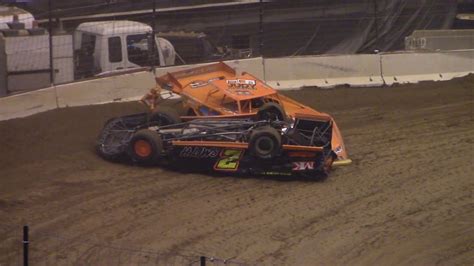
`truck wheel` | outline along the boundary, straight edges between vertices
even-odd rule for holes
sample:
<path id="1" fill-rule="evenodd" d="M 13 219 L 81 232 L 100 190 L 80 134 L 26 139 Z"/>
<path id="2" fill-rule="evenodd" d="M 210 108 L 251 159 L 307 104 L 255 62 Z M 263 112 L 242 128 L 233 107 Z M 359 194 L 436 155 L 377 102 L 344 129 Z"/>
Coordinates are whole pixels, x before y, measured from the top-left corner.
<path id="1" fill-rule="evenodd" d="M 261 159 L 271 159 L 279 155 L 281 151 L 281 136 L 275 128 L 268 126 L 263 126 L 265 127 L 258 128 L 252 131 L 251 136 L 250 134 L 249 149 L 250 153 L 254 156 Z"/>
<path id="2" fill-rule="evenodd" d="M 136 132 L 132 138 L 129 144 L 129 148 L 128 153 L 132 160 L 140 164 L 149 165 L 158 163 L 163 151 L 163 143 L 160 135 L 156 132 L 152 130 L 147 129 L 143 129 Z"/>
<path id="3" fill-rule="evenodd" d="M 262 106 L 257 113 L 257 119 L 260 120 L 266 120 L 275 121 L 273 120 L 285 121 L 287 120 L 287 116 L 281 105 L 272 102 L 268 102 L 262 105 Z"/>
<path id="4" fill-rule="evenodd" d="M 151 113 L 149 121 L 151 125 L 163 126 L 181 123 L 181 119 L 177 111 L 174 109 L 167 107 L 158 107 Z"/>

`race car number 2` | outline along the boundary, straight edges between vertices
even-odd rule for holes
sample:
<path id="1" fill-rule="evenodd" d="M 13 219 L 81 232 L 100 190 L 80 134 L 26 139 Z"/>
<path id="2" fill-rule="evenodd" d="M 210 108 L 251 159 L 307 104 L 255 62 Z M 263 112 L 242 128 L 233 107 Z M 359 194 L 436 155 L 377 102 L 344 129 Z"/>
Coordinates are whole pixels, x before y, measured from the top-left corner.
<path id="1" fill-rule="evenodd" d="M 214 167 L 215 170 L 222 171 L 236 171 L 238 167 L 239 163 L 240 160 L 243 154 L 243 150 L 231 149 L 225 149 L 221 152 L 219 160 L 216 163 Z"/>

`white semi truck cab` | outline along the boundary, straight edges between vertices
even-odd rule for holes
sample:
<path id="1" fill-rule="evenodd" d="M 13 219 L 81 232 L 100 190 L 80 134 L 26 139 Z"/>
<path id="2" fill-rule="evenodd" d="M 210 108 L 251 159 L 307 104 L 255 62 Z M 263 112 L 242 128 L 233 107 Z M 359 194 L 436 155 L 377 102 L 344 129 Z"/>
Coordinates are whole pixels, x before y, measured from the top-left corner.
<path id="1" fill-rule="evenodd" d="M 152 28 L 144 23 L 123 20 L 121 21 L 106 21 L 81 23 L 72 33 L 54 34 L 52 38 L 54 79 L 55 84 L 65 83 L 84 78 L 92 77 L 115 72 L 121 72 L 140 67 L 157 66 L 170 66 L 175 64 L 176 53 L 172 44 L 164 38 L 154 37 Z M 51 86 L 50 70 L 49 33 L 44 29 L 33 28 L 25 30 L 25 25 L 17 25 L 13 28 L 9 23 L 13 21 L 13 17 L 3 17 L 3 23 L 0 19 L 0 97 L 13 93 Z"/>
<path id="2" fill-rule="evenodd" d="M 175 61 L 176 53 L 170 42 L 163 38 L 153 37 L 152 28 L 148 25 L 139 22 L 129 21 L 102 21 L 98 22 L 88 22 L 80 24 L 75 31 L 74 36 L 74 49 L 76 61 L 76 78 L 84 77 L 96 74 L 111 72 L 152 65 L 163 66 L 167 66 L 174 65 Z"/>

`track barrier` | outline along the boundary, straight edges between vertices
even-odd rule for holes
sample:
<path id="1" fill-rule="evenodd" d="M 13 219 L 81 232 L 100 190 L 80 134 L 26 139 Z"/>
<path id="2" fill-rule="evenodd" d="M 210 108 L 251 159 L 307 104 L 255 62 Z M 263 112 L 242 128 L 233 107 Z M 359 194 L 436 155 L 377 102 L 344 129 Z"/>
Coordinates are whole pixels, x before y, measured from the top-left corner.
<path id="1" fill-rule="evenodd" d="M 335 55 L 333 56 L 309 56 L 265 59 L 265 80 L 272 86 L 277 89 L 294 89 L 304 87 L 311 87 L 313 86 L 325 88 L 348 84 L 354 86 L 379 86 L 384 84 L 381 76 L 380 59 L 380 55 Z"/>
<path id="2" fill-rule="evenodd" d="M 87 81 L 77 82 L 56 86 L 57 98 L 59 108 L 94 104 L 121 101 L 126 101 L 127 99 L 135 97 L 139 95 L 143 95 L 156 85 L 153 73 L 149 71 L 142 71 L 139 72 L 102 78 Z"/>
<path id="3" fill-rule="evenodd" d="M 56 96 L 56 92 L 54 87 L 39 90 L 21 94 L 14 95 L 6 97 L 0 98 L 0 121 L 15 118 L 26 117 L 38 113 L 55 109 L 57 108 Z"/>
<path id="4" fill-rule="evenodd" d="M 414 83 L 422 81 L 441 81 L 464 76 L 474 72 L 474 50 L 459 50 L 455 51 L 382 53 L 371 55 L 347 55 L 290 57 L 269 59 L 257 58 L 225 61 L 239 73 L 246 71 L 255 75 L 268 83 L 276 89 L 294 89 L 311 86 L 326 88 L 340 85 L 359 86 L 372 86 L 391 85 L 399 83 Z M 170 72 L 202 65 L 203 64 L 161 68 L 157 68 L 155 76 L 152 71 L 141 71 L 72 83 L 6 97 L 0 98 L 0 121 L 22 117 L 58 108 L 106 103 L 120 101 L 130 101 L 138 99 L 155 86 L 155 77 Z"/>
<path id="5" fill-rule="evenodd" d="M 381 55 L 381 62 L 383 77 L 386 85 L 409 83 L 416 83 L 422 81 L 442 81 L 465 76 L 474 72 L 474 50 L 459 50 L 455 51 L 423 52 L 385 53 Z"/>

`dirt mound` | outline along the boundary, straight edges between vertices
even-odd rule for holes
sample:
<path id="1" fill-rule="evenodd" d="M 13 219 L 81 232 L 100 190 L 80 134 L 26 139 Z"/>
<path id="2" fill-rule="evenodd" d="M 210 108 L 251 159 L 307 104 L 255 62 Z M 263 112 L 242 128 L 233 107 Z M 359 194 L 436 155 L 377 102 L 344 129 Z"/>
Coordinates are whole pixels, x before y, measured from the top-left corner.
<path id="1" fill-rule="evenodd" d="M 157 168 L 143 168 L 105 162 L 93 153 L 94 140 L 105 121 L 114 116 L 143 111 L 143 107 L 136 103 L 114 104 L 56 110 L 25 118 L 0 122 L 0 239 L 9 239 L 12 226 L 19 230 L 25 222 L 31 225 L 33 243 L 41 243 L 41 248 L 33 246 L 31 255 L 34 261 L 58 254 L 71 261 L 97 258 L 106 255 L 104 248 L 91 249 L 84 241 L 150 250 L 202 254 L 264 264 L 307 265 L 356 264 L 469 265 L 474 261 L 474 180 L 473 176 L 474 140 L 474 76 L 449 82 L 378 88 L 339 88 L 331 90 L 309 89 L 287 92 L 289 96 L 334 116 L 341 129 L 354 164 L 334 171 L 328 180 L 324 183 L 238 177 L 215 177 L 193 174 L 180 174 Z M 59 242 L 50 236 L 59 235 L 70 240 Z M 8 244 L 0 240 L 0 249 Z"/>

